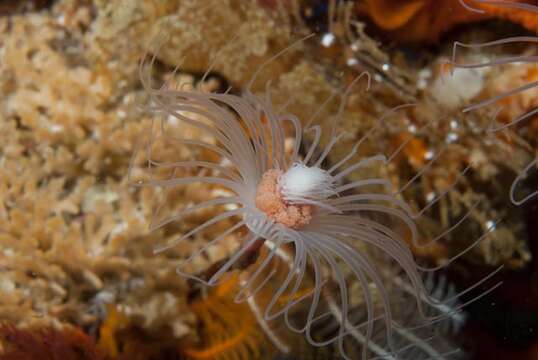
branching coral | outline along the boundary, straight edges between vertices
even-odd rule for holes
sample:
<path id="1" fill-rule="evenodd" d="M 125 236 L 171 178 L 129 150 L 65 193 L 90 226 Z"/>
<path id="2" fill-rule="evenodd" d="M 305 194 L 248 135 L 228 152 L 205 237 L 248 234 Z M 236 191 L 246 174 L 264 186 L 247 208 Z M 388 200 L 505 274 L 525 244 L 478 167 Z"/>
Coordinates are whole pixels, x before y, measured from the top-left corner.
<path id="1" fill-rule="evenodd" d="M 111 83 L 121 82 L 106 69 L 86 63 L 85 38 L 79 33 L 69 32 L 63 27 L 60 16 L 55 17 L 48 12 L 0 19 L 1 72 L 0 81 L 3 96 L 0 100 L 0 266 L 2 273 L 0 281 L 0 318 L 18 326 L 36 323 L 95 327 L 103 315 L 99 310 L 109 302 L 122 301 L 143 328 L 157 327 L 164 322 L 180 337 L 189 331 L 187 319 L 193 316 L 186 310 L 185 299 L 179 296 L 186 287 L 185 282 L 164 269 L 165 262 L 175 265 L 176 261 L 152 256 L 149 244 L 165 237 L 163 233 L 148 233 L 145 216 L 153 213 L 160 195 L 151 191 L 134 192 L 128 188 L 124 175 L 138 134 L 151 120 L 141 118 L 134 102 L 137 93 L 123 89 L 124 99 L 115 105 L 108 102 L 114 97 Z M 181 194 L 176 199 L 184 202 L 187 195 Z"/>
<path id="2" fill-rule="evenodd" d="M 150 247 L 216 213 L 211 211 L 191 217 L 179 225 L 153 232 L 148 231 L 147 220 L 158 208 L 162 213 L 211 196 L 206 187 L 194 185 L 180 191 L 162 192 L 151 189 L 133 190 L 127 186 L 126 174 L 130 156 L 139 133 L 150 127 L 153 122 L 138 111 L 137 102 L 145 96 L 139 92 L 136 72 L 139 58 L 143 53 L 143 37 L 150 35 L 147 30 L 158 20 L 166 23 L 168 15 L 187 27 L 206 27 L 210 19 L 191 15 L 213 10 L 200 1 L 183 2 L 180 10 L 177 1 L 94 1 L 62 0 L 38 11 L 0 17 L 0 90 L 0 260 L 1 277 L 0 318 L 11 321 L 18 326 L 36 323 L 53 324 L 59 327 L 70 324 L 96 329 L 107 316 L 107 305 L 120 303 L 132 322 L 150 334 L 172 333 L 176 340 L 193 331 L 194 315 L 187 306 L 188 283 L 173 274 L 178 259 L 167 256 L 153 256 Z M 230 37 L 237 24 L 242 24 L 244 33 L 252 36 L 241 37 L 245 51 L 256 39 L 264 39 L 247 60 L 240 55 L 216 70 L 225 72 L 236 69 L 238 62 L 244 60 L 245 69 L 262 60 L 274 42 L 289 32 L 289 26 L 282 26 L 277 35 L 256 4 L 236 1 L 218 11 L 217 18 L 229 24 L 215 44 Z M 235 237 L 229 235 L 227 245 L 213 248 L 212 256 L 198 260 L 191 270 L 199 271 L 229 254 Z M 165 159 L 189 158 L 189 149 L 179 144 L 153 150 Z M 191 244 L 178 250 L 177 255 L 193 253 L 206 239 L 198 236 Z M 195 71 L 207 49 L 197 48 L 200 52 L 190 63 Z M 193 40 L 193 32 L 180 32 L 181 39 Z M 256 18 L 246 24 L 241 23 L 246 12 Z M 158 207 L 163 197 L 176 199 L 163 207 Z M 176 135 L 186 131 L 184 124 L 177 124 Z"/>

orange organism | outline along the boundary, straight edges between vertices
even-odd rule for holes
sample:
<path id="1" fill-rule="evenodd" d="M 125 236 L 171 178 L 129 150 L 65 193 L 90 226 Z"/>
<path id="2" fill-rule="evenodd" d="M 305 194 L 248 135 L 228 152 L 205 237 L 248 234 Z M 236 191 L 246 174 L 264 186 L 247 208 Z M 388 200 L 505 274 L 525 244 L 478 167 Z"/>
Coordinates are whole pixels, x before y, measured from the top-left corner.
<path id="1" fill-rule="evenodd" d="M 368 0 L 363 4 L 358 6 L 359 12 L 368 16 L 378 27 L 386 32 L 388 36 L 398 41 L 407 42 L 434 42 L 445 32 L 460 24 L 469 23 L 492 18 L 506 19 L 519 24 L 534 32 L 538 32 L 538 19 L 527 11 L 490 4 L 473 3 L 473 6 L 488 11 L 484 13 L 470 11 L 460 4 L 458 0 Z M 538 4 L 536 0 L 517 1 L 518 2 L 530 4 Z"/>
<path id="2" fill-rule="evenodd" d="M 246 303 L 235 303 L 234 298 L 239 282 L 239 273 L 233 273 L 230 277 L 209 292 L 205 298 L 195 301 L 191 306 L 192 311 L 196 314 L 200 321 L 200 329 L 201 345 L 189 346 L 181 351 L 190 359 L 224 359 L 228 358 L 245 359 L 255 359 L 261 356 L 260 348 L 263 341 L 263 335 L 257 325 L 256 320 Z"/>
<path id="3" fill-rule="evenodd" d="M 41 326 L 33 328 L 17 328 L 14 324 L 0 323 L 0 360 L 12 360 L 16 359 L 21 360 L 48 359 L 77 360 L 105 360 L 104 355 L 97 350 L 94 340 L 80 329 L 78 328 L 66 326 L 61 329 L 57 329 L 50 326 Z"/>

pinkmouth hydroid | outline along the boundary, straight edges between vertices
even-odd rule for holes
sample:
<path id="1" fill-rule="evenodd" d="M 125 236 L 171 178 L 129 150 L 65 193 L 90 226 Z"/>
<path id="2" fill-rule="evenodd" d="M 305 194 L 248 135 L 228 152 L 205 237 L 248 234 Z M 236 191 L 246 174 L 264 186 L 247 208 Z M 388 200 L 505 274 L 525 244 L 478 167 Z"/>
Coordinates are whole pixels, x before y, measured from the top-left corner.
<path id="1" fill-rule="evenodd" d="M 223 195 L 190 205 L 166 219 L 153 224 L 153 229 L 178 221 L 201 210 L 215 208 L 223 210 L 172 241 L 156 248 L 155 253 L 163 252 L 226 220 L 237 219 L 236 223 L 223 231 L 185 261 L 191 261 L 215 244 L 221 243 L 241 229 L 248 229 L 239 249 L 228 258 L 207 278 L 178 269 L 182 276 L 213 287 L 247 257 L 265 245 L 269 249 L 248 271 L 236 300 L 244 302 L 274 280 L 275 272 L 270 270 L 272 262 L 290 252 L 288 274 L 279 283 L 263 313 L 264 322 L 283 317 L 290 330 L 304 334 L 309 343 L 316 346 L 335 344 L 345 359 L 356 358 L 347 352 L 343 340 L 353 339 L 361 343 L 361 357 L 410 358 L 413 348 L 421 348 L 429 357 L 442 358 L 458 351 L 437 351 L 430 343 L 434 336 L 414 336 L 422 329 L 433 326 L 458 312 L 465 304 L 457 301 L 461 296 L 475 289 L 499 270 L 462 292 L 440 300 L 431 295 L 431 288 L 424 284 L 424 274 L 440 271 L 480 242 L 489 231 L 464 250 L 440 266 L 430 268 L 419 265 L 407 244 L 409 240 L 415 247 L 426 247 L 438 241 L 460 224 L 465 218 L 426 244 L 419 241 L 418 219 L 446 193 L 441 194 L 416 213 L 399 196 L 409 183 L 395 190 L 387 178 L 364 176 L 352 182 L 345 181 L 351 173 L 358 174 L 373 164 L 387 165 L 401 149 L 389 156 L 378 154 L 352 162 L 367 134 L 345 156 L 329 166 L 325 166 L 328 156 L 341 137 L 337 124 L 333 124 L 330 139 L 323 148 L 320 144 L 322 128 L 313 121 L 320 109 L 313 109 L 314 117 L 308 121 L 287 113 L 278 113 L 272 105 L 270 83 L 264 95 L 258 96 L 250 90 L 259 73 L 269 63 L 289 49 L 301 43 L 302 39 L 273 57 L 255 71 L 241 95 L 203 92 L 197 89 L 174 89 L 169 86 L 154 87 L 151 72 L 156 58 L 144 58 L 140 68 L 141 81 L 151 100 L 150 109 L 161 118 L 157 133 L 149 132 L 145 150 L 147 179 L 134 182 L 138 186 L 170 188 L 199 183 L 220 187 Z M 198 154 L 202 149 L 220 160 L 212 162 L 202 159 L 172 162 L 159 161 L 152 158 L 152 145 L 158 138 L 180 143 Z M 185 138 L 174 138 L 166 132 L 169 121 L 185 123 L 211 138 L 216 142 Z M 397 313 L 395 304 L 404 301 L 394 293 L 405 293 L 411 299 L 402 306 L 414 308 L 413 321 L 404 321 Z M 329 316 L 336 319 L 336 331 L 321 340 L 312 334 Z M 335 95 L 341 95 L 340 117 L 352 86 L 363 79 L 369 83 L 370 75 L 364 72 L 345 90 Z M 377 126 L 383 126 L 385 118 L 411 105 L 405 104 L 393 109 L 378 121 Z M 158 176 L 159 169 L 176 169 L 169 177 Z M 354 316 L 358 296 L 364 316 Z M 411 181 L 417 180 L 435 159 L 434 155 L 431 160 Z M 312 137 L 309 147 L 302 145 L 305 134 Z M 175 176 L 186 169 L 197 175 Z M 295 316 L 298 308 L 305 310 L 300 321 Z M 302 292 L 308 282 L 313 284 L 310 291 Z M 471 302 L 492 290 L 497 286 L 472 298 Z M 394 292 L 395 286 L 406 291 Z"/>

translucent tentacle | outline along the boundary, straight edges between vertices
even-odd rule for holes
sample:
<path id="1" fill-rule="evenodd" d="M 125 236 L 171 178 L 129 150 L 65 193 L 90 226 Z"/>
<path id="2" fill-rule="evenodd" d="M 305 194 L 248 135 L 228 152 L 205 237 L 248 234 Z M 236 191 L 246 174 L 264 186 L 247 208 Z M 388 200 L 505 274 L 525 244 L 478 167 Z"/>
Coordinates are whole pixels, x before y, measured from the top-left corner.
<path id="1" fill-rule="evenodd" d="M 538 166 L 538 157 L 536 159 L 529 163 L 517 176 L 514 180 L 511 185 L 509 194 L 511 202 L 515 205 L 518 206 L 537 196 L 538 196 L 538 190 L 533 192 L 530 194 L 519 200 L 515 198 L 515 191 L 518 183 L 522 180 L 526 178 L 530 169 L 535 166 Z"/>
<path id="2" fill-rule="evenodd" d="M 216 223 L 225 219 L 245 213 L 246 209 L 244 208 L 234 210 L 230 210 L 216 216 L 198 226 L 192 230 L 181 236 L 177 239 L 161 246 L 157 246 L 154 250 L 154 254 L 158 254 L 175 246 L 179 243 L 185 239 L 206 228 Z"/>

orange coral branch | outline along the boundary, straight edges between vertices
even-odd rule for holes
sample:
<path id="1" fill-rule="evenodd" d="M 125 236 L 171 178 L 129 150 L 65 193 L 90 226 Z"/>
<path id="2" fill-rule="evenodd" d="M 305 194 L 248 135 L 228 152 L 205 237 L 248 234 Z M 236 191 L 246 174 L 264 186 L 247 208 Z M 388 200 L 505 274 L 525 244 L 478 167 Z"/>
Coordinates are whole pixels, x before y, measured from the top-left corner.
<path id="1" fill-rule="evenodd" d="M 128 319 L 123 313 L 119 312 L 116 306 L 112 304 L 107 305 L 107 316 L 105 320 L 102 324 L 99 331 L 100 336 L 98 344 L 98 348 L 103 350 L 105 354 L 109 356 L 113 359 L 117 358 L 119 354 L 119 349 L 116 337 L 116 332 L 120 329 L 128 324 Z"/>
<path id="2" fill-rule="evenodd" d="M 234 356 L 239 359 L 248 359 L 253 354 L 259 353 L 259 349 L 262 343 L 260 330 L 257 325 L 254 316 L 246 303 L 234 303 L 234 294 L 240 279 L 238 273 L 233 273 L 230 277 L 209 292 L 208 296 L 191 304 L 191 308 L 198 316 L 202 329 L 200 333 L 204 348 L 194 347 L 183 348 L 182 352 L 187 358 L 198 359 L 212 359 L 227 358 L 227 356 Z"/>
<path id="3" fill-rule="evenodd" d="M 224 352 L 234 348 L 244 341 L 249 333 L 250 329 L 247 327 L 243 327 L 237 334 L 232 337 L 221 342 L 215 344 L 203 350 L 186 349 L 184 352 L 187 356 L 198 359 L 213 358 L 218 355 L 222 354 Z"/>

